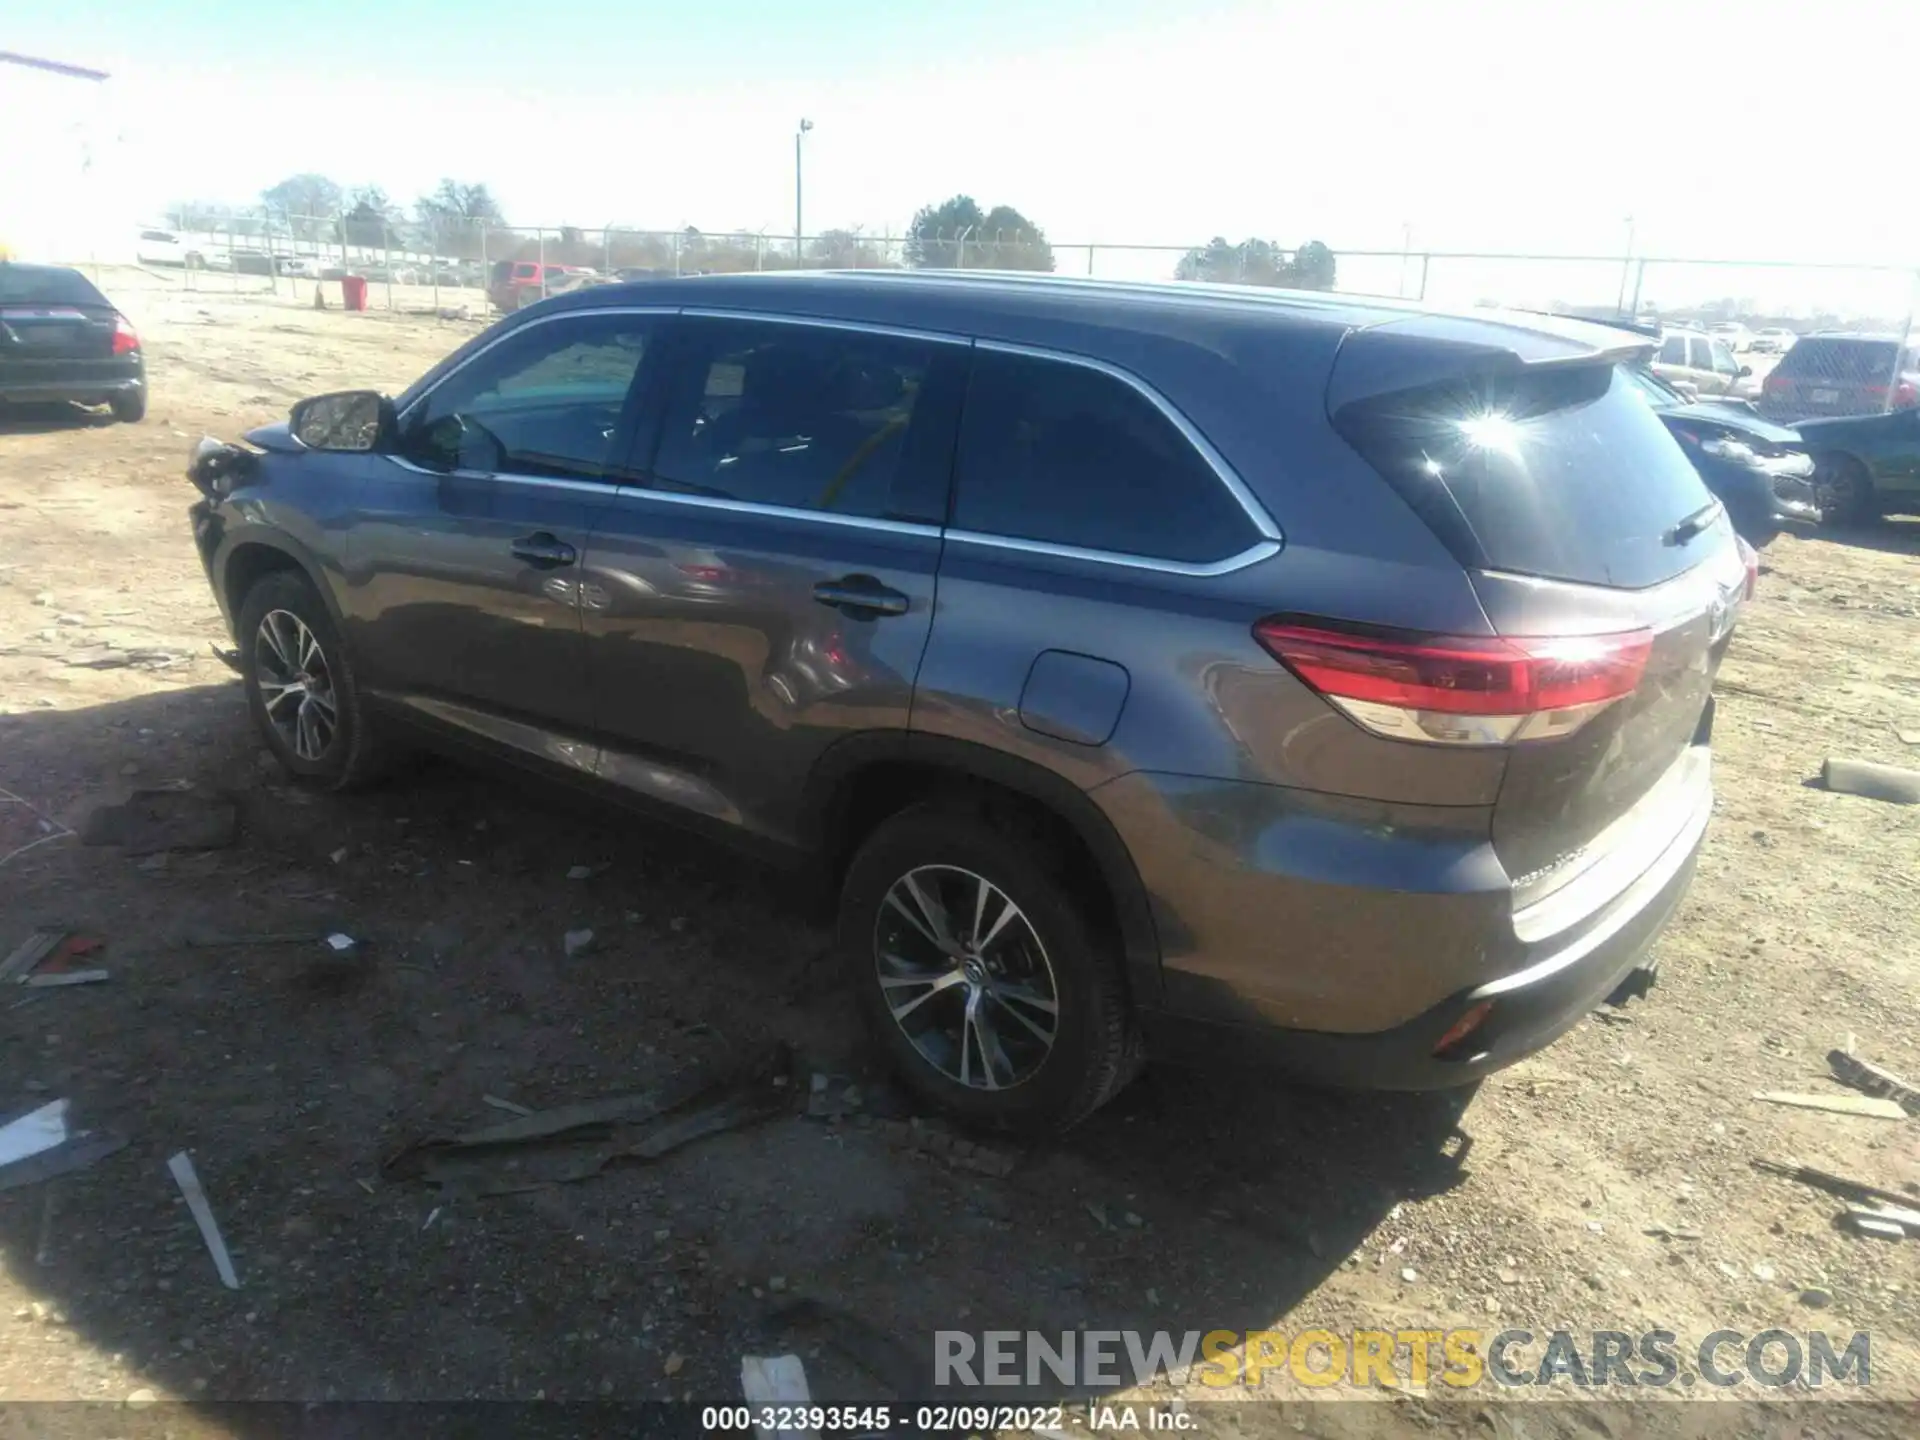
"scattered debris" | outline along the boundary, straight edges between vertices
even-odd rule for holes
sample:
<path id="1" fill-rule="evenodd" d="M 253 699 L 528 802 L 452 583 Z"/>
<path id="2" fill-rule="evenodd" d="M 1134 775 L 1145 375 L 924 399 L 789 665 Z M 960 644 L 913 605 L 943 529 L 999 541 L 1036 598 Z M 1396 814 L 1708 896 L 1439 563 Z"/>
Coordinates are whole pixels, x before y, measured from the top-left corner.
<path id="1" fill-rule="evenodd" d="M 319 931 L 297 931 L 291 932 L 230 933 L 218 932 L 204 932 L 187 935 L 184 942 L 189 948 L 229 948 L 307 944 L 318 942 L 324 938 Z"/>
<path id="2" fill-rule="evenodd" d="M 732 1066 L 718 1076 L 696 1072 L 653 1091 L 620 1095 L 528 1114 L 452 1137 L 415 1144 L 389 1160 L 383 1168 L 391 1178 L 418 1178 L 448 1190 L 483 1196 L 517 1193 L 588 1179 L 618 1160 L 650 1161 L 696 1140 L 790 1111 L 788 1093 L 769 1082 L 786 1071 L 789 1057 L 783 1047 L 765 1053 L 755 1064 Z"/>
<path id="3" fill-rule="evenodd" d="M 945 1129 L 916 1119 L 908 1122 L 881 1120 L 875 1125 L 881 1134 L 893 1142 L 943 1158 L 952 1166 L 997 1178 L 1004 1178 L 1012 1173 L 1017 1159 L 1012 1152 L 956 1136 Z M 1089 1203 L 1088 1209 L 1105 1228 L 1114 1228 L 1102 1208 Z"/>
<path id="4" fill-rule="evenodd" d="M 168 651 L 155 649 L 141 649 L 121 650 L 109 645 L 103 645 L 69 653 L 61 657 L 65 666 L 99 670 L 139 666 L 143 668 L 158 669 L 171 667 L 182 662 L 184 658 Z"/>
<path id="5" fill-rule="evenodd" d="M 1889 1099 L 1901 1105 L 1907 1114 L 1920 1116 L 1920 1088 L 1892 1072 L 1872 1063 L 1856 1058 L 1849 1050 L 1837 1049 L 1829 1052 L 1827 1059 L 1835 1079 L 1869 1095 Z"/>
<path id="6" fill-rule="evenodd" d="M 798 1355 L 784 1354 L 772 1357 L 743 1356 L 741 1362 L 741 1386 L 745 1401 L 757 1413 L 770 1408 L 809 1404 L 811 1398 L 803 1364 Z M 779 1428 L 756 1424 L 757 1440 L 799 1440 L 818 1432 L 796 1428 Z"/>
<path id="7" fill-rule="evenodd" d="M 343 846 L 331 852 L 329 857 L 332 863 L 341 865 L 348 857 L 350 848 Z"/>
<path id="8" fill-rule="evenodd" d="M 1876 1238 L 1899 1240 L 1909 1238 L 1910 1232 L 1906 1226 L 1864 1208 L 1847 1210 L 1841 1218 L 1842 1222 L 1856 1233 Z"/>
<path id="9" fill-rule="evenodd" d="M 377 1192 L 372 1182 L 363 1177 L 357 1177 L 355 1183 L 369 1195 L 373 1195 Z"/>
<path id="10" fill-rule="evenodd" d="M 563 941 L 566 956 L 571 958 L 587 950 L 592 944 L 595 938 L 593 930 L 589 928 L 567 931 Z"/>
<path id="11" fill-rule="evenodd" d="M 1802 1289 L 1798 1298 L 1802 1304 L 1815 1309 L 1825 1309 L 1832 1305 L 1834 1297 L 1830 1291 L 1821 1287 L 1810 1286 Z"/>
<path id="12" fill-rule="evenodd" d="M 1822 782 L 1833 793 L 1851 794 L 1901 804 L 1920 804 L 1920 771 L 1871 762 L 1829 757 L 1822 767 Z"/>
<path id="13" fill-rule="evenodd" d="M 532 1109 L 500 1097 L 489 1095 L 482 1095 L 482 1103 L 493 1108 L 520 1116 L 528 1116 L 534 1113 Z"/>
<path id="14" fill-rule="evenodd" d="M 181 1191 L 212 1257 L 221 1282 L 229 1289 L 238 1290 L 240 1285 L 234 1266 L 190 1157 L 186 1151 L 181 1151 L 169 1159 L 168 1168 Z"/>
<path id="15" fill-rule="evenodd" d="M 79 1132 L 60 1145 L 0 1169 L 0 1191 L 6 1191 L 41 1182 L 83 1169 L 125 1147 L 129 1141 L 125 1136 L 109 1132 Z"/>
<path id="16" fill-rule="evenodd" d="M 336 932 L 326 935 L 325 943 L 329 949 L 338 954 L 349 954 L 359 949 L 361 942 L 354 937 L 343 932 Z"/>
<path id="17" fill-rule="evenodd" d="M 1848 1215 L 1898 1227 L 1907 1237 L 1920 1238 L 1920 1210 L 1910 1206 L 1881 1202 L 1874 1205 L 1851 1204 L 1848 1208 Z"/>
<path id="18" fill-rule="evenodd" d="M 1871 1118 L 1903 1120 L 1907 1117 L 1906 1112 L 1898 1102 L 1876 1097 L 1847 1095 L 1797 1094 L 1781 1092 L 1754 1092 L 1753 1099 L 1769 1103 L 1798 1108 Z"/>
<path id="19" fill-rule="evenodd" d="M 0 961 L 0 983 L 29 975 L 58 946 L 67 938 L 68 932 L 61 930 L 39 929 L 13 951 L 4 961 Z"/>
<path id="20" fill-rule="evenodd" d="M 666 1360 L 663 1367 L 664 1374 L 670 1377 L 678 1374 L 684 1366 L 685 1362 L 683 1355 L 675 1351 Z"/>
<path id="21" fill-rule="evenodd" d="M 817 1119 L 838 1119 L 859 1113 L 863 1105 L 863 1096 L 860 1086 L 848 1077 L 817 1072 L 811 1076 L 806 1114 Z"/>
<path id="22" fill-rule="evenodd" d="M 421 1228 L 422 1233 L 431 1228 L 442 1212 L 442 1207 L 436 1206 L 429 1213 Z"/>
<path id="23" fill-rule="evenodd" d="M 566 878 L 571 881 L 582 881 L 590 879 L 602 873 L 611 867 L 607 864 L 603 863 L 595 865 L 578 864 L 570 867 L 566 874 Z"/>
<path id="24" fill-rule="evenodd" d="M 1656 1223 L 1644 1228 L 1642 1233 L 1650 1237 L 1677 1240 L 1696 1241 L 1702 1239 L 1702 1232 L 1698 1229 L 1683 1227 L 1672 1227 L 1662 1223 Z"/>
<path id="25" fill-rule="evenodd" d="M 1797 1165 L 1760 1158 L 1752 1162 L 1755 1168 L 1767 1173 L 1795 1180 L 1844 1199 L 1861 1202 L 1883 1201 L 1896 1206 L 1908 1206 L 1914 1197 L 1812 1167 Z"/>
<path id="26" fill-rule="evenodd" d="M 0 1167 L 4 1167 L 60 1145 L 68 1139 L 67 1118 L 71 1102 L 63 1098 L 42 1105 L 13 1118 L 0 1128 Z"/>
<path id="27" fill-rule="evenodd" d="M 138 790 L 124 805 L 101 807 L 89 816 L 80 833 L 84 844 L 117 846 L 127 855 L 142 855 L 177 849 L 218 849 L 234 845 L 238 831 L 238 812 L 232 801 L 188 789 L 162 788 Z"/>
<path id="28" fill-rule="evenodd" d="M 105 982 L 110 981 L 110 973 L 102 968 L 88 970 L 66 971 L 38 974 L 25 978 L 22 983 L 32 988 L 53 988 Z"/>

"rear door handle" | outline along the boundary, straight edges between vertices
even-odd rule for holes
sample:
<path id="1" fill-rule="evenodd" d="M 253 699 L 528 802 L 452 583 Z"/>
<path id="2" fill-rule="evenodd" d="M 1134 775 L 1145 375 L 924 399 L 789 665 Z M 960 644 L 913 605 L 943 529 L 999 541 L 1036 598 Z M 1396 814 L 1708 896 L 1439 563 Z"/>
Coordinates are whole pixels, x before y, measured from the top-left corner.
<path id="1" fill-rule="evenodd" d="M 908 596 L 883 584 L 872 576 L 856 574 L 816 584 L 812 590 L 816 602 L 841 610 L 854 618 L 871 618 L 904 615 L 911 604 Z"/>
<path id="2" fill-rule="evenodd" d="M 578 558 L 575 548 L 545 531 L 516 539 L 510 546 L 512 555 L 535 565 L 550 567 L 570 565 Z"/>

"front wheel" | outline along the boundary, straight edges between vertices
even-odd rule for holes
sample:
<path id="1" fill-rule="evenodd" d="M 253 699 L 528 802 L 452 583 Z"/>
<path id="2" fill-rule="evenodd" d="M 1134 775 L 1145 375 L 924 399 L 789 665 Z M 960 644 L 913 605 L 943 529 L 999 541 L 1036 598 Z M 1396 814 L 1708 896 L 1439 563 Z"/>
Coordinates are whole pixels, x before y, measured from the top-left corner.
<path id="1" fill-rule="evenodd" d="M 1111 1098 L 1131 1077 L 1138 1051 L 1116 949 L 1067 883 L 1060 857 L 1037 840 L 996 827 L 977 808 L 923 804 L 887 820 L 865 841 L 849 868 L 839 904 L 839 946 L 869 1030 L 905 1084 L 931 1105 L 970 1125 L 1032 1132 L 1065 1130 Z"/>
<path id="2" fill-rule="evenodd" d="M 1871 479 L 1863 465 L 1850 456 L 1828 455 L 1817 459 L 1814 480 L 1816 500 L 1824 524 L 1857 525 L 1869 523 L 1878 517 L 1878 505 Z"/>
<path id="3" fill-rule="evenodd" d="M 255 726 L 284 769 L 301 782 L 323 789 L 347 789 L 370 778 L 378 771 L 378 749 L 358 692 L 351 661 L 323 601 L 303 574 L 278 570 L 263 577 L 248 591 L 236 625 L 243 682 Z"/>

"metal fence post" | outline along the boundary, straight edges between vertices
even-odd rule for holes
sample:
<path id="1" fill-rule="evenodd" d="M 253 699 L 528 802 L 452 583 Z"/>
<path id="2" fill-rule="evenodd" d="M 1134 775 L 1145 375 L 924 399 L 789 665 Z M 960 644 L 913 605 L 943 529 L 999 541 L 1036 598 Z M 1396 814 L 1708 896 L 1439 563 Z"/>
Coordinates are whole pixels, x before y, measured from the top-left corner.
<path id="1" fill-rule="evenodd" d="M 1422 253 L 1421 258 L 1421 264 L 1418 290 L 1415 298 L 1421 301 L 1425 300 L 1431 257 L 1431 253 Z"/>
<path id="2" fill-rule="evenodd" d="M 484 218 L 475 217 L 479 232 L 479 246 L 481 273 L 481 283 L 483 295 L 487 293 L 491 283 L 490 264 L 488 257 L 487 224 Z M 487 313 L 483 306 L 483 317 Z"/>
<path id="3" fill-rule="evenodd" d="M 544 300 L 547 296 L 546 247 L 544 227 L 537 229 L 538 255 L 540 271 L 540 277 L 541 295 Z"/>
<path id="4" fill-rule="evenodd" d="M 1636 269 L 1632 291 L 1631 306 L 1628 312 L 1629 317 L 1637 316 L 1640 311 L 1640 306 L 1647 261 L 1644 257 L 1636 260 Z"/>
<path id="5" fill-rule="evenodd" d="M 381 227 L 381 246 L 383 258 L 384 285 L 387 308 L 391 313 L 394 307 L 392 273 L 393 269 L 392 240 L 390 228 L 383 217 Z"/>
<path id="6" fill-rule="evenodd" d="M 1096 247 L 1090 243 L 1087 248 L 1087 262 L 1086 273 L 1088 277 L 1092 277 L 1095 272 L 1095 253 Z"/>
<path id="7" fill-rule="evenodd" d="M 1910 287 L 1907 312 L 1901 334 L 1900 342 L 1896 345 L 1883 403 L 1883 413 L 1890 413 L 1895 407 L 1896 396 L 1906 365 L 1906 359 L 1912 339 L 1916 296 L 1920 296 L 1920 271 L 1915 271 Z"/>

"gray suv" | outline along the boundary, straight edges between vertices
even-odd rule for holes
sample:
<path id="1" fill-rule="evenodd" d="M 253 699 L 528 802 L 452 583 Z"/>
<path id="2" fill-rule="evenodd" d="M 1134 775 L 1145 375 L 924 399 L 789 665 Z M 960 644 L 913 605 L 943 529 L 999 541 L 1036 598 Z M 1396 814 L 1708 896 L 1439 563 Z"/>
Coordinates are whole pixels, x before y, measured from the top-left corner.
<path id="1" fill-rule="evenodd" d="M 599 288 L 532 306 L 471 341 L 394 401 L 366 391 L 313 398 L 239 448 L 202 443 L 192 526 L 263 737 L 295 777 L 336 788 L 368 778 L 401 737 L 486 751 L 806 863 L 834 887 L 846 971 L 880 1048 L 924 1099 L 977 1124 L 1058 1128 L 1100 1106 L 1156 1049 L 1264 1060 L 1338 1085 L 1425 1087 L 1469 1081 L 1548 1042 L 1629 978 L 1688 883 L 1709 814 L 1710 685 L 1752 572 L 1717 502 L 1617 366 L 1645 362 L 1641 336 L 1540 318 L 1461 317 L 1324 295 L 1032 277 L 868 273 L 708 277 Z"/>

